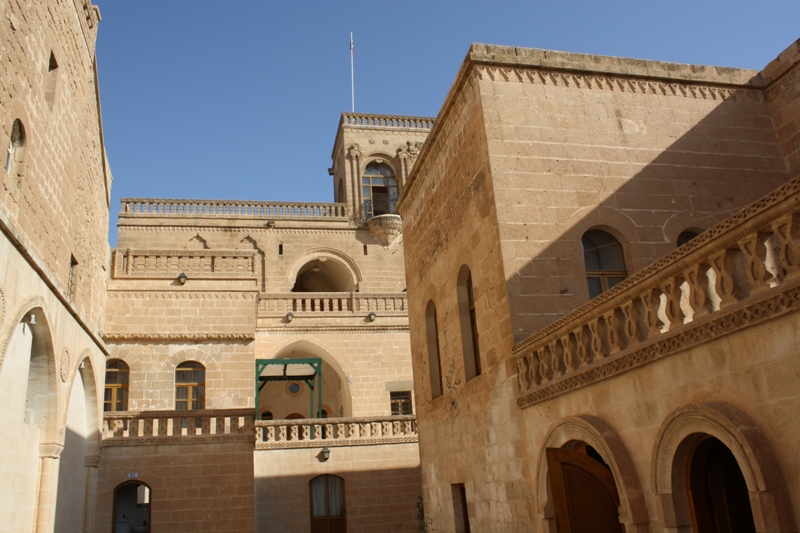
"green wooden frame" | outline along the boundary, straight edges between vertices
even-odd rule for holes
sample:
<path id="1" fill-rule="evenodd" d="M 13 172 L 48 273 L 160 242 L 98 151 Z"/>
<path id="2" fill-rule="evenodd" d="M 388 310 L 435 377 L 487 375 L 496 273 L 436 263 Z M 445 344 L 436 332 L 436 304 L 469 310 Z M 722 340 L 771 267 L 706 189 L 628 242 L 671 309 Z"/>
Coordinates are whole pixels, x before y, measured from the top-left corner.
<path id="1" fill-rule="evenodd" d="M 255 388 L 256 420 L 260 420 L 261 415 L 259 406 L 260 392 L 269 381 L 301 381 L 307 384 L 311 392 L 310 397 L 310 407 L 309 412 L 310 418 L 313 418 L 315 400 L 314 402 L 315 389 L 317 393 L 317 402 L 316 418 L 322 418 L 322 358 L 299 358 L 297 359 L 256 359 L 255 363 L 256 367 Z M 291 365 L 308 365 L 314 370 L 313 374 L 302 376 L 287 376 L 287 367 Z M 261 376 L 261 374 L 267 366 L 273 366 L 278 365 L 283 366 L 283 373 L 279 376 Z"/>

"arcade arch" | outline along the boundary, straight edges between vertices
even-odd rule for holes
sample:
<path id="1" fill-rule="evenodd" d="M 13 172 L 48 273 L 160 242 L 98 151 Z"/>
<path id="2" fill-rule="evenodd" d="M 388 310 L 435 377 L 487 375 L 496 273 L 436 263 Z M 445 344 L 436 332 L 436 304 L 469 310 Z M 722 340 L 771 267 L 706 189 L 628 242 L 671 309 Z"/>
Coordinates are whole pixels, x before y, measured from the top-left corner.
<path id="1" fill-rule="evenodd" d="M 697 473 L 704 468 L 713 470 L 715 461 L 734 477 L 739 474 L 743 479 L 749 502 L 756 532 L 793 532 L 797 530 L 782 471 L 767 439 L 751 419 L 730 405 L 723 403 L 702 403 L 685 406 L 674 411 L 664 422 L 656 440 L 652 473 L 654 492 L 660 503 L 661 523 L 670 528 L 689 531 L 707 509 L 693 509 L 699 502 L 691 492 L 697 487 Z M 702 480 L 712 489 L 719 488 L 719 481 L 713 478 Z M 704 532 L 702 526 L 697 531 Z M 741 492 L 738 497 L 743 500 Z"/>
<path id="2" fill-rule="evenodd" d="M 354 262 L 344 254 L 330 250 L 317 250 L 306 254 L 295 262 L 288 274 L 288 281 L 292 284 L 292 292 L 358 292 L 361 277 L 360 272 Z"/>
<path id="3" fill-rule="evenodd" d="M 352 399 L 349 385 L 345 373 L 337 361 L 326 351 L 320 347 L 308 341 L 302 340 L 291 344 L 278 351 L 271 359 L 291 359 L 318 358 L 322 359 L 322 403 L 327 415 L 331 417 L 347 417 L 352 416 Z M 269 411 L 275 420 L 286 419 L 291 415 L 300 414 L 308 418 L 310 388 L 305 383 L 298 381 L 290 381 L 288 386 L 285 382 L 268 382 L 261 392 L 259 399 L 259 412 Z M 290 392 L 288 387 L 295 384 L 300 386 L 298 390 Z M 316 417 L 315 413 L 310 417 Z"/>
<path id="4" fill-rule="evenodd" d="M 555 502 L 551 488 L 551 466 L 555 460 L 563 464 L 581 455 L 585 460 L 577 458 L 580 463 L 588 462 L 589 469 L 598 471 L 600 477 L 605 476 L 604 482 L 613 484 L 618 499 L 617 520 L 609 525 L 610 529 L 616 531 L 614 523 L 619 523 L 627 533 L 649 531 L 649 515 L 640 482 L 631 457 L 617 433 L 601 419 L 590 415 L 583 415 L 564 419 L 553 428 L 547 437 L 539 459 L 536 481 L 536 490 L 537 500 L 536 511 L 542 523 L 548 524 L 545 529 L 551 531 L 556 531 L 555 521 L 558 512 L 564 514 L 563 493 L 560 504 Z M 592 464 L 601 465 L 599 470 L 593 469 Z M 548 449 L 556 452 L 548 454 Z M 574 496 L 567 495 L 568 500 Z"/>

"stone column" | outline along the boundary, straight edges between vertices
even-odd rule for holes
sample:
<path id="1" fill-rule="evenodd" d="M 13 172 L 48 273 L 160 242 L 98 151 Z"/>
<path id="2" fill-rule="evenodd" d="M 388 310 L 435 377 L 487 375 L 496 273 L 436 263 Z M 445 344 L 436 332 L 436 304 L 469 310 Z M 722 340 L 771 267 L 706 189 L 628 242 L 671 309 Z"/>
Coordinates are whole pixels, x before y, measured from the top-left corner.
<path id="1" fill-rule="evenodd" d="M 83 521 L 84 527 L 84 533 L 92 533 L 94 530 L 96 499 L 98 468 L 101 457 L 98 455 L 85 456 L 86 478 L 86 486 Z"/>
<path id="2" fill-rule="evenodd" d="M 350 175 L 351 181 L 352 197 L 351 201 L 354 209 L 354 214 L 356 219 L 363 219 L 363 215 L 362 211 L 363 201 L 361 194 L 360 162 L 362 155 L 358 144 L 353 144 L 348 150 L 348 158 L 350 159 L 351 167 Z"/>
<path id="3" fill-rule="evenodd" d="M 39 484 L 35 520 L 35 533 L 52 533 L 54 529 L 60 455 L 64 447 L 61 443 L 47 443 L 39 445 Z"/>

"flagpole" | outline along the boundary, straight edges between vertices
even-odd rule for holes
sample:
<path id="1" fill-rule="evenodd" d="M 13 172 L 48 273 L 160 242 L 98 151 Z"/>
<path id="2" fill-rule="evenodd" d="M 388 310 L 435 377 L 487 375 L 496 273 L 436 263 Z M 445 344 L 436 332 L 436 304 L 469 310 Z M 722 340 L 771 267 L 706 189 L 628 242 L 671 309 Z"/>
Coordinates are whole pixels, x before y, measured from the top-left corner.
<path id="1" fill-rule="evenodd" d="M 350 35 L 351 69 L 351 109 L 354 114 L 354 55 L 353 34 L 351 31 Z"/>

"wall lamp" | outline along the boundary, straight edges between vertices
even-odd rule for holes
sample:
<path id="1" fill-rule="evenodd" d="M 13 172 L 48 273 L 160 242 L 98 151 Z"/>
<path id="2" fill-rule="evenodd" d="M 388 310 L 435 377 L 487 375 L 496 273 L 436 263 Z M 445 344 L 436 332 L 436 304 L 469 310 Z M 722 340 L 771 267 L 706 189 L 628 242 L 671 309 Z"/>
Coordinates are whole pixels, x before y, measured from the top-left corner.
<path id="1" fill-rule="evenodd" d="M 292 322 L 294 316 L 292 312 L 288 312 L 286 315 L 286 318 L 287 322 Z"/>
<path id="2" fill-rule="evenodd" d="M 187 276 L 186 274 L 182 272 L 177 278 L 181 285 L 185 285 L 185 284 L 187 280 Z"/>
<path id="3" fill-rule="evenodd" d="M 329 459 L 330 455 L 330 451 L 328 447 L 324 447 L 321 453 L 322 453 L 322 455 L 323 461 L 327 461 Z"/>
<path id="4" fill-rule="evenodd" d="M 374 322 L 376 320 L 377 316 L 376 312 L 373 311 L 369 313 L 368 318 L 370 322 Z"/>

